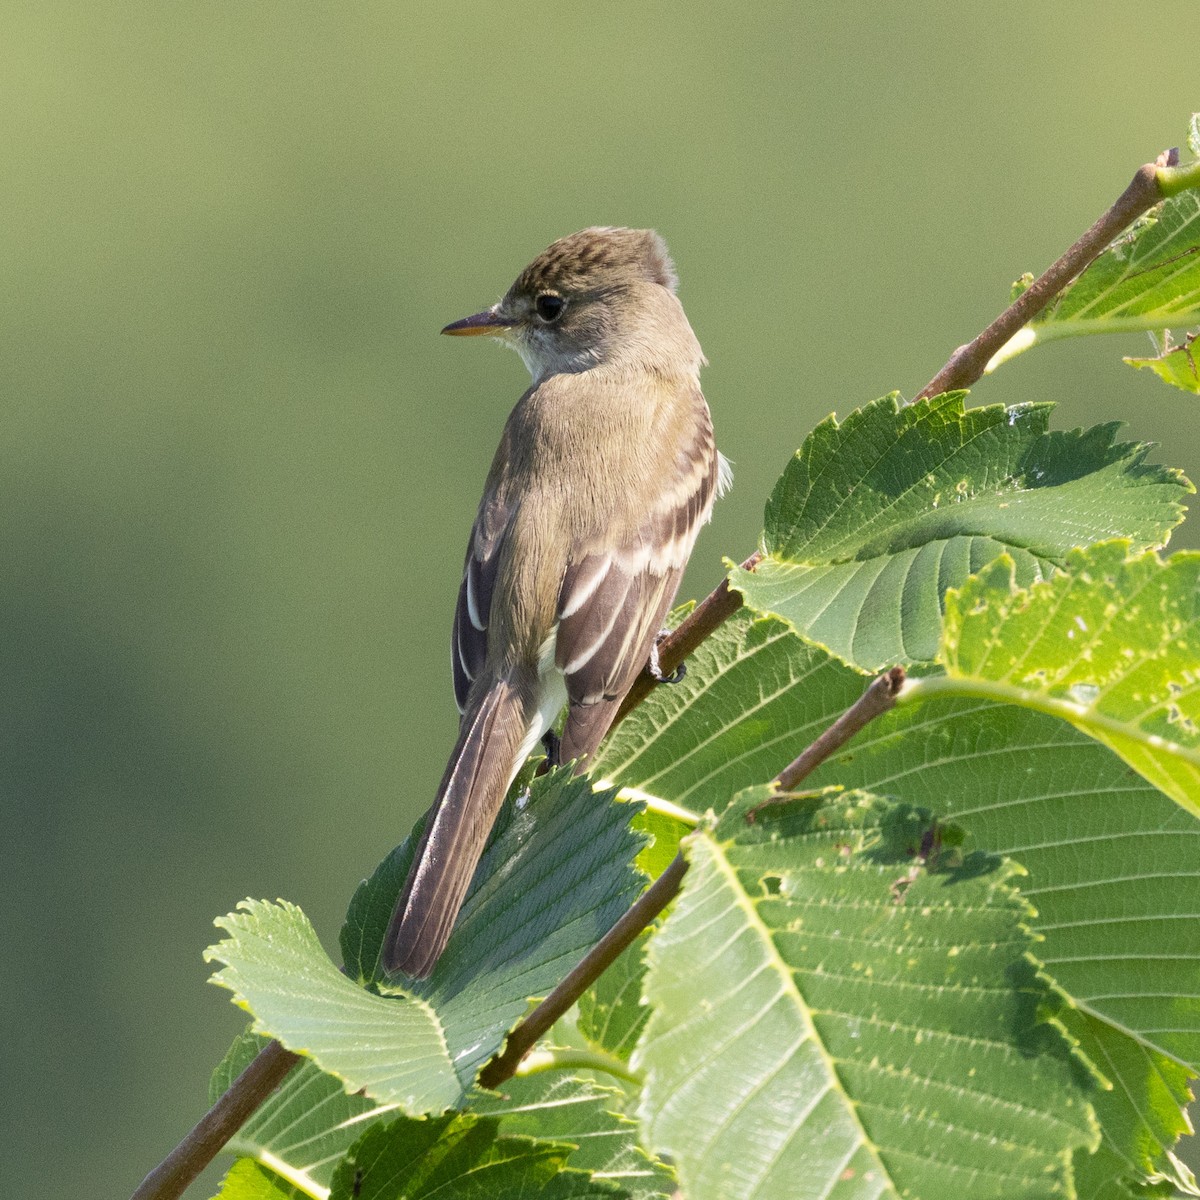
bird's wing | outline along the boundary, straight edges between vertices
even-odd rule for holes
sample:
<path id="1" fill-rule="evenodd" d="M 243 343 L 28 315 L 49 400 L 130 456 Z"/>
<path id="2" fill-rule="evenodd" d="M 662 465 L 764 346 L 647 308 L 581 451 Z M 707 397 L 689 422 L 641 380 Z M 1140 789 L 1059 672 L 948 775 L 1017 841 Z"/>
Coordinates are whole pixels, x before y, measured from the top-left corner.
<path id="1" fill-rule="evenodd" d="M 510 524 L 516 505 L 512 499 L 506 499 L 500 489 L 489 487 L 485 492 L 470 536 L 454 617 L 452 639 L 452 662 L 455 697 L 460 713 L 465 710 L 471 685 L 481 672 L 486 658 L 490 609 L 500 563 L 504 535 Z"/>
<path id="2" fill-rule="evenodd" d="M 674 596 L 700 527 L 708 520 L 722 470 L 707 419 L 698 424 L 693 438 L 679 449 L 674 465 L 657 498 L 631 535 L 614 544 L 603 534 L 577 550 L 565 572 L 559 595 L 555 663 L 564 672 L 571 712 L 563 749 L 564 760 L 573 752 L 589 755 L 605 732 L 582 709 L 613 705 L 621 700 L 645 662 Z"/>

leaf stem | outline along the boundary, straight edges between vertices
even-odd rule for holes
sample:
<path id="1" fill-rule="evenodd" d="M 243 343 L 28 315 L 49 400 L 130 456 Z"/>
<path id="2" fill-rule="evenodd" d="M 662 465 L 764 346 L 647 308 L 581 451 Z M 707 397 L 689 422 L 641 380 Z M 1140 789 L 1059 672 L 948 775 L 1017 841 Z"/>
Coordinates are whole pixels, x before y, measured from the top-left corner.
<path id="1" fill-rule="evenodd" d="M 548 1048 L 527 1053 L 514 1073 L 522 1077 L 551 1070 L 582 1069 L 598 1071 L 637 1085 L 643 1083 L 642 1076 L 614 1055 L 598 1050 Z"/>
<path id="2" fill-rule="evenodd" d="M 977 698 L 1027 708 L 1066 721 L 1095 739 L 1103 736 L 1152 747 L 1200 767 L 1200 751 L 1140 728 L 1136 723 L 1122 721 L 1087 705 L 1002 681 L 960 676 L 936 675 L 910 680 L 903 689 L 898 701 L 906 703 L 948 696 Z"/>
<path id="3" fill-rule="evenodd" d="M 664 871 L 563 980 L 528 1016 L 509 1033 L 504 1050 L 485 1066 L 479 1077 L 480 1086 L 493 1089 L 513 1075 L 527 1052 L 658 915 L 678 893 L 688 865 L 680 852 Z"/>
<path id="4" fill-rule="evenodd" d="M 143 1181 L 132 1195 L 131 1200 L 177 1200 L 249 1117 L 282 1081 L 301 1058 L 272 1040 L 259 1053 L 183 1140 Z"/>
<path id="5" fill-rule="evenodd" d="M 696 828 L 702 821 L 701 815 L 665 799 L 635 787 L 623 787 L 618 791 L 617 800 L 625 802 L 639 802 L 644 805 L 645 810 L 668 818 L 691 828 Z M 617 786 L 611 781 L 600 780 L 595 783 L 596 788 Z"/>
<path id="6" fill-rule="evenodd" d="M 1077 241 L 986 328 L 971 342 L 956 349 L 944 366 L 916 396 L 917 400 L 971 386 L 982 377 L 990 360 L 1022 327 L 1048 305 L 1065 286 L 1078 275 L 1131 223 L 1168 195 L 1187 187 L 1200 185 L 1200 176 L 1195 165 L 1186 168 L 1172 167 L 1169 155 L 1163 155 L 1159 162 L 1142 165 L 1119 198 Z"/>
<path id="7" fill-rule="evenodd" d="M 1158 185 L 1164 197 L 1170 197 L 1190 188 L 1200 188 L 1200 159 L 1184 167 L 1173 165 L 1159 167 L 1157 173 Z"/>

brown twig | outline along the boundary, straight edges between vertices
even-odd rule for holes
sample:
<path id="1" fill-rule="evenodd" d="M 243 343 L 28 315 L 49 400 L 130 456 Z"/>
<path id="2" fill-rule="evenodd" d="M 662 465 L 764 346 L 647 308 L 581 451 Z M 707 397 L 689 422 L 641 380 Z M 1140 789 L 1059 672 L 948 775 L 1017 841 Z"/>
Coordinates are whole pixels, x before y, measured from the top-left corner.
<path id="1" fill-rule="evenodd" d="M 688 865 L 680 852 L 664 871 L 563 980 L 508 1036 L 503 1052 L 487 1064 L 479 1076 L 479 1083 L 484 1087 L 495 1088 L 514 1074 L 522 1058 L 551 1027 L 657 916 L 678 893 Z"/>
<path id="2" fill-rule="evenodd" d="M 176 1200 L 300 1060 L 298 1056 L 273 1040 L 262 1050 L 176 1148 L 143 1181 L 132 1195 L 131 1200 Z"/>
<path id="3" fill-rule="evenodd" d="M 780 791 L 791 791 L 833 753 L 842 747 L 858 732 L 873 720 L 890 710 L 895 704 L 907 674 L 902 666 L 895 666 L 874 680 L 859 699 L 822 733 L 795 759 L 776 776 L 774 783 Z M 775 801 L 769 801 L 750 810 L 746 819 L 752 821 L 756 812 Z"/>
<path id="4" fill-rule="evenodd" d="M 1177 156 L 1167 151 L 1157 162 L 1143 165 L 1120 197 L 1077 241 L 982 332 L 971 342 L 956 349 L 948 361 L 915 398 L 919 400 L 953 390 L 970 387 L 981 378 L 990 359 L 1021 328 L 1046 307 L 1065 286 L 1078 275 L 1130 224 L 1164 198 L 1157 176 L 1158 168 L 1170 165 Z"/>

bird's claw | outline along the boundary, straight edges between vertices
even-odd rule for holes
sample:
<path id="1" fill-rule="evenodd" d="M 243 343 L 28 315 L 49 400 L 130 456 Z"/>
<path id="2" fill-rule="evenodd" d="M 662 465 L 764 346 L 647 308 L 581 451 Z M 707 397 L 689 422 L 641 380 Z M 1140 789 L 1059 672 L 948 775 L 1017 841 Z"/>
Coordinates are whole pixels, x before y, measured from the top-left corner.
<path id="1" fill-rule="evenodd" d="M 648 669 L 650 674 L 656 682 L 670 685 L 678 683 L 685 677 L 687 671 L 685 663 L 680 663 L 670 675 L 665 675 L 662 670 L 659 655 L 659 644 L 669 634 L 669 630 L 661 630 L 651 648 Z"/>

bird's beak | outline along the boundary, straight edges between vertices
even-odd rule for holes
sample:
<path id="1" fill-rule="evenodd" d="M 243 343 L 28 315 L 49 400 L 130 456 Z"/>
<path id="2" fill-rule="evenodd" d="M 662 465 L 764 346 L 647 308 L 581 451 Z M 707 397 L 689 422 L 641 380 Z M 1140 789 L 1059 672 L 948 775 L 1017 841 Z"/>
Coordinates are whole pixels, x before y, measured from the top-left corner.
<path id="1" fill-rule="evenodd" d="M 500 317 L 495 308 L 492 308 L 449 324 L 442 329 L 443 334 L 458 336 L 496 335 L 511 327 L 512 322 Z"/>

